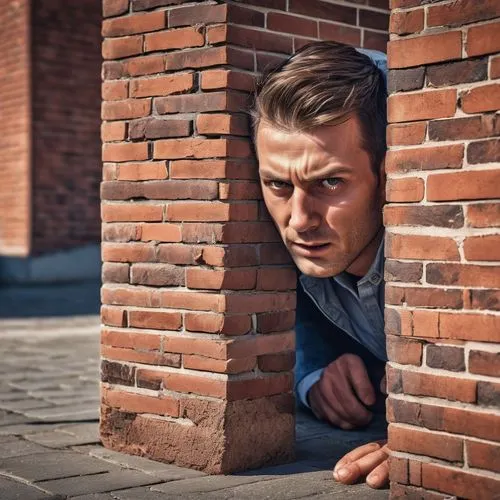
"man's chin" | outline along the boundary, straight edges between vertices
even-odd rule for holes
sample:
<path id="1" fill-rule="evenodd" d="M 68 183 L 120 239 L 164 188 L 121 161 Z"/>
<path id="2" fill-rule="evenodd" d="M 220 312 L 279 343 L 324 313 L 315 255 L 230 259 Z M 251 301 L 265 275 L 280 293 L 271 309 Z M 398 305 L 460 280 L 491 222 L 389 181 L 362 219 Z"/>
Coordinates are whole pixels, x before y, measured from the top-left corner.
<path id="1" fill-rule="evenodd" d="M 333 266 L 323 261 L 313 261 L 309 259 L 305 259 L 300 257 L 294 257 L 294 261 L 300 271 L 305 275 L 318 278 L 326 278 L 335 276 L 344 270 L 338 267 L 340 266 Z"/>

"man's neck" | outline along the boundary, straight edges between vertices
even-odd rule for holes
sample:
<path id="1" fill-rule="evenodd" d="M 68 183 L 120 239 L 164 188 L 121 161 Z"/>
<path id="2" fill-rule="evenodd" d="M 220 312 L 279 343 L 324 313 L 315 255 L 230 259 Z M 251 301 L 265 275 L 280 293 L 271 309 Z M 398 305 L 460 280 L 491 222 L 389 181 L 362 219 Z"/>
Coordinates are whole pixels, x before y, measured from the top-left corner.
<path id="1" fill-rule="evenodd" d="M 382 225 L 381 227 L 374 237 L 363 250 L 356 260 L 345 270 L 348 273 L 359 278 L 361 278 L 365 276 L 369 270 L 375 259 L 382 240 L 384 236 L 384 228 Z"/>

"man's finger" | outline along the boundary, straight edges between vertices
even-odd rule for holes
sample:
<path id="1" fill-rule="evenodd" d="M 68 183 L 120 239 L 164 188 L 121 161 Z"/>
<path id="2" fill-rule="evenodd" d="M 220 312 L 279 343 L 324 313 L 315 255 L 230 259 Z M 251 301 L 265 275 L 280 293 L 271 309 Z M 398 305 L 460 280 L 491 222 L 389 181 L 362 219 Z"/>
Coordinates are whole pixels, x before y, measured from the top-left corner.
<path id="1" fill-rule="evenodd" d="M 372 442 L 367 444 L 360 446 L 351 451 L 342 457 L 337 463 L 334 468 L 334 472 L 343 467 L 359 459 L 368 454 L 381 449 L 381 445 L 377 442 Z"/>
<path id="2" fill-rule="evenodd" d="M 339 468 L 333 473 L 336 480 L 344 484 L 353 484 L 361 477 L 368 475 L 370 473 L 388 458 L 387 454 L 381 448 L 360 458 L 351 463 Z"/>
<path id="3" fill-rule="evenodd" d="M 367 406 L 373 405 L 376 400 L 376 395 L 370 380 L 365 366 L 362 360 L 358 357 L 349 358 L 350 368 L 347 373 L 348 373 L 349 380 L 354 390 L 361 401 Z"/>
<path id="4" fill-rule="evenodd" d="M 322 418 L 326 420 L 330 423 L 345 430 L 349 430 L 353 428 L 353 425 L 345 420 L 336 410 L 330 403 L 321 390 L 317 390 L 315 395 L 316 397 L 316 404 L 320 407 L 320 411 L 322 414 Z"/>
<path id="5" fill-rule="evenodd" d="M 389 482 L 389 464 L 387 458 L 373 470 L 366 478 L 366 482 L 370 487 L 375 488 L 382 488 L 386 486 Z"/>

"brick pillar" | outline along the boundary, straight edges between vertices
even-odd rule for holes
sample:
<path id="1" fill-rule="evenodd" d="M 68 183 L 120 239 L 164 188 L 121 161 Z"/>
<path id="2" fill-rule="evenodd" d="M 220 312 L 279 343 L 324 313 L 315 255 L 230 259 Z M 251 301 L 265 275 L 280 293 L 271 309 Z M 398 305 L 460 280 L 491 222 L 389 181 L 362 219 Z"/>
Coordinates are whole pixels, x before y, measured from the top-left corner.
<path id="1" fill-rule="evenodd" d="M 500 3 L 494 0 L 479 3 L 473 0 L 446 1 L 392 0 L 391 39 L 389 46 L 390 87 L 388 140 L 390 147 L 386 163 L 388 178 L 385 222 L 387 226 L 386 297 L 386 326 L 390 363 L 388 378 L 390 394 L 388 406 L 389 445 L 393 452 L 391 467 L 391 498 L 443 498 L 445 494 L 463 498 L 487 499 L 496 497 L 500 490 L 500 382 L 500 315 L 500 270 L 497 263 L 500 258 L 500 152 L 498 110 L 500 106 L 500 37 Z"/>
<path id="2" fill-rule="evenodd" d="M 11 256 L 26 256 L 30 251 L 31 238 L 30 229 L 31 212 L 30 208 L 31 172 L 30 156 L 31 145 L 30 122 L 31 111 L 30 92 L 30 29 L 29 25 L 30 13 L 30 4 L 27 0 L 22 1 L 0 0 L 0 65 L 1 69 L 0 78 L 0 149 L 1 153 L 0 174 L 0 254 Z"/>
<path id="3" fill-rule="evenodd" d="M 310 39 L 333 38 L 373 47 L 385 44 L 387 12 L 379 7 L 362 9 L 357 4 L 269 0 L 235 3 L 218 2 L 184 6 L 181 0 L 105 0 L 102 128 L 104 172 L 102 188 L 103 245 L 102 332 L 102 409 L 101 435 L 105 446 L 219 474 L 293 459 L 294 436 L 293 399 L 295 272 L 262 203 L 246 117 L 256 75 L 266 66 L 276 62 Z"/>

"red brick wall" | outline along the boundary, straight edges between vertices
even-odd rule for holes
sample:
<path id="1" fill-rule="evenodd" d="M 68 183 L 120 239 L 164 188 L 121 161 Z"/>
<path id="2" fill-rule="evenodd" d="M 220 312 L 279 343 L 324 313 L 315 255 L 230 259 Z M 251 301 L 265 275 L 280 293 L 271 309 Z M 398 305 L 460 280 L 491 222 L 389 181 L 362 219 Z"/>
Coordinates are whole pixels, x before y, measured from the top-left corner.
<path id="1" fill-rule="evenodd" d="M 30 118 L 29 23 L 29 1 L 0 0 L 0 9 L 0 149 L 1 153 L 0 172 L 0 255 L 25 256 L 30 252 L 30 135 Z"/>
<path id="2" fill-rule="evenodd" d="M 392 498 L 441 498 L 446 494 L 462 498 L 487 499 L 496 497 L 500 491 L 500 382 L 500 269 L 497 264 L 500 259 L 500 122 L 496 113 L 500 107 L 500 3 L 494 0 L 481 2 L 470 0 L 448 1 L 392 0 L 391 29 L 392 35 L 389 50 L 390 83 L 388 140 L 390 147 L 386 163 L 388 179 L 385 221 L 387 226 L 386 297 L 386 326 L 389 358 L 389 446 L 394 452 L 391 469 Z"/>
<path id="3" fill-rule="evenodd" d="M 101 175 L 99 130 L 100 122 L 100 72 L 101 66 L 100 45 L 101 7 L 99 1 L 91 0 L 72 2 L 61 0 L 37 0 L 32 3 L 33 159 L 33 253 L 37 254 L 55 250 L 71 248 L 89 243 L 98 243 L 100 238 L 99 195 L 99 184 Z"/>
<path id="4" fill-rule="evenodd" d="M 103 389 L 101 435 L 106 446 L 220 474 L 292 458 L 294 443 L 293 394 L 295 274 L 262 203 L 244 110 L 248 108 L 256 75 L 266 66 L 277 61 L 309 39 L 337 37 L 346 41 L 379 47 L 385 35 L 364 27 L 384 28 L 387 17 L 386 10 L 345 2 L 254 0 L 247 2 L 186 5 L 168 0 L 105 0 L 102 128 L 104 172 L 102 191 L 103 245 L 102 372 Z"/>

